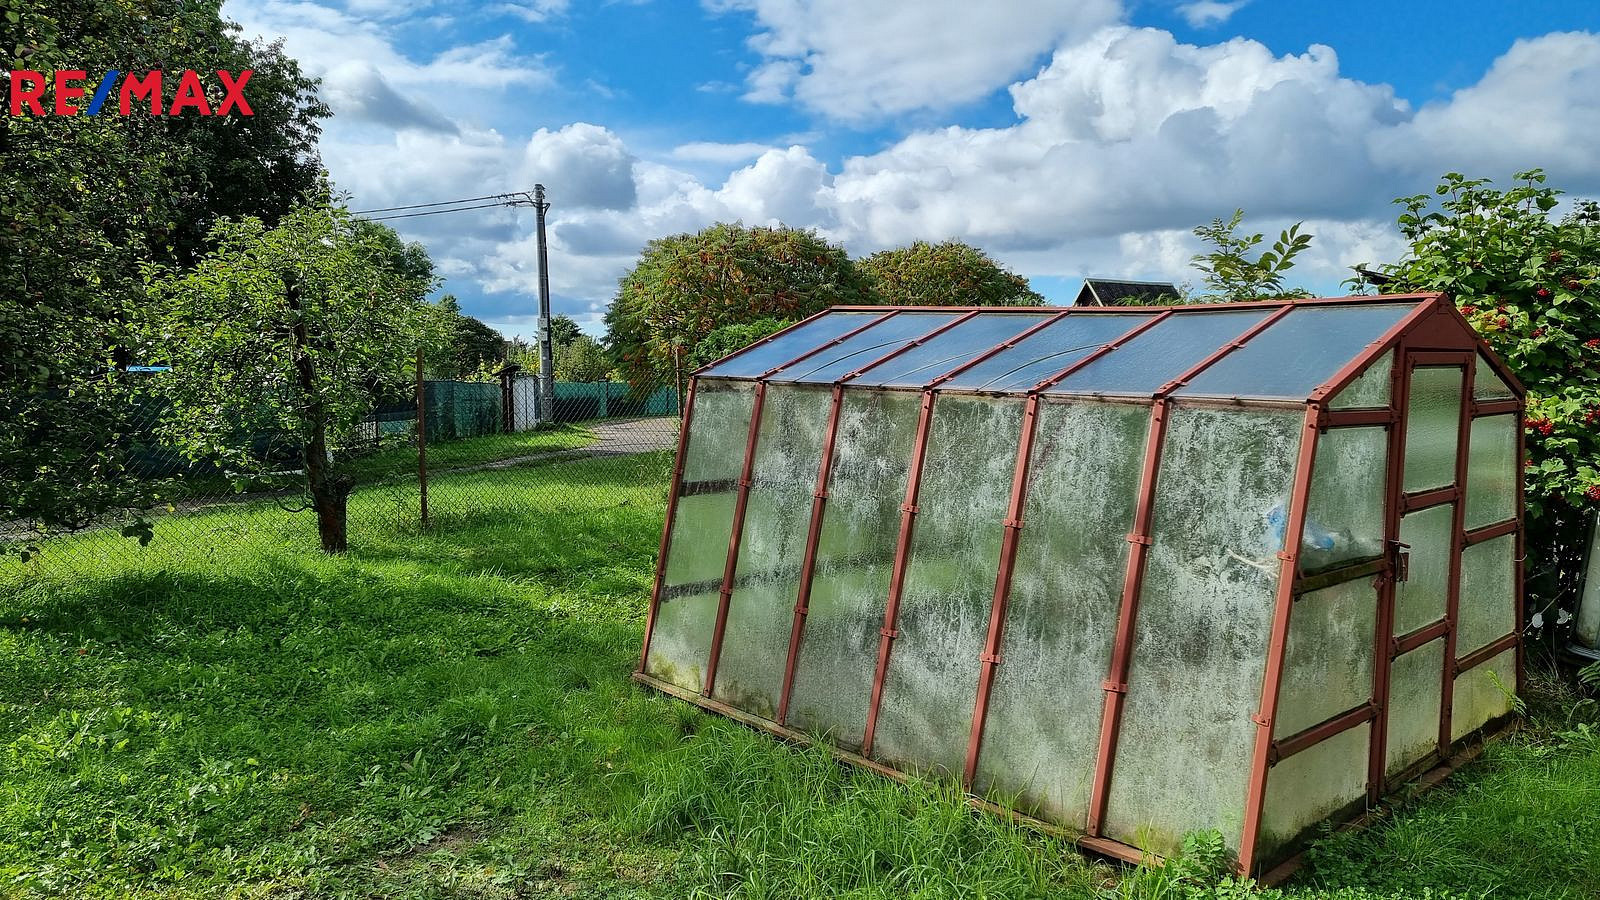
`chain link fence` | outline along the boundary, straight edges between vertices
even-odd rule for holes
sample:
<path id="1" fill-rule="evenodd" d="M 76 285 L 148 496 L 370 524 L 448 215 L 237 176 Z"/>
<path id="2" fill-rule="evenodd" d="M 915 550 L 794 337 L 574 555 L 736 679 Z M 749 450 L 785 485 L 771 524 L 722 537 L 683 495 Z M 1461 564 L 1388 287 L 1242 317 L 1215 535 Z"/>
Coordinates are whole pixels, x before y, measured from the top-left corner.
<path id="1" fill-rule="evenodd" d="M 672 386 L 641 393 L 624 384 L 555 382 L 551 398 L 541 398 L 537 376 L 508 374 L 493 382 L 421 380 L 412 396 L 395 396 L 376 401 L 372 413 L 333 453 L 336 470 L 355 481 L 348 505 L 348 534 L 353 551 L 370 544 L 539 513 L 560 516 L 573 497 L 593 491 L 661 484 L 663 501 L 680 423 L 680 396 Z M 113 517 L 67 534 L 41 534 L 27 521 L 0 521 L 0 540 L 12 552 L 0 553 L 0 576 L 48 572 L 87 573 L 131 568 L 222 565 L 232 552 L 317 547 L 317 516 L 310 508 L 299 450 L 267 435 L 244 435 L 240 438 L 266 466 L 246 477 L 188 457 L 159 438 L 164 406 L 154 390 L 134 409 L 134 427 L 117 442 L 128 477 L 138 480 L 152 502 L 140 512 L 153 525 L 148 543 L 123 535 L 124 517 Z"/>

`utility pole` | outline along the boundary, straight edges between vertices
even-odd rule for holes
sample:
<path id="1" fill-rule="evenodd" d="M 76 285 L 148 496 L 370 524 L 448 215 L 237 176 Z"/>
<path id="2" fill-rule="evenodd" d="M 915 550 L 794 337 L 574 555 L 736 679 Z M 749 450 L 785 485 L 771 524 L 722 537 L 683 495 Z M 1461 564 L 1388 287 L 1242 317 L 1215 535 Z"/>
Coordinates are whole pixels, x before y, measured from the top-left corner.
<path id="1" fill-rule="evenodd" d="M 536 183 L 534 191 L 534 205 L 536 212 L 539 291 L 539 314 L 538 323 L 540 350 L 540 372 L 539 377 L 541 420 L 547 423 L 554 420 L 554 399 L 553 356 L 551 324 L 551 313 L 546 232 L 546 214 L 550 206 L 545 197 L 545 187 Z"/>

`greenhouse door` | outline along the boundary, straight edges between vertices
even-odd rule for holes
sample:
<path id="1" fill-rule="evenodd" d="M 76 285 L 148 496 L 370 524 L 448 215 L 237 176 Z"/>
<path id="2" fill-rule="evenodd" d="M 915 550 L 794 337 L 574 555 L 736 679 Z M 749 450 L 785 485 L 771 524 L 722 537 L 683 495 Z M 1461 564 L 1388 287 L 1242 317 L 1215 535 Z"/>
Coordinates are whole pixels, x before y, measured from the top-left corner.
<path id="1" fill-rule="evenodd" d="M 1399 401 L 1403 410 L 1404 454 L 1394 491 L 1397 508 L 1391 520 L 1398 526 L 1390 535 L 1393 588 L 1391 664 L 1388 681 L 1384 774 L 1390 778 L 1405 772 L 1436 752 L 1443 754 L 1449 746 L 1455 641 L 1454 626 L 1459 601 L 1465 469 L 1474 358 L 1473 352 L 1412 351 L 1405 354 Z"/>

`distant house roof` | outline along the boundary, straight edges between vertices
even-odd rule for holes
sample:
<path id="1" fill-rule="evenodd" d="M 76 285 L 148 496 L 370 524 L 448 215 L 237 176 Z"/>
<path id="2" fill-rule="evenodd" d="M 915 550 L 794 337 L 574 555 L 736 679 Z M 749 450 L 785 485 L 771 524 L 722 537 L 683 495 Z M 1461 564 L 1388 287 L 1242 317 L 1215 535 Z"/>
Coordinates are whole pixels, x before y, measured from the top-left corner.
<path id="1" fill-rule="evenodd" d="M 1084 283 L 1073 304 L 1083 306 L 1154 305 L 1178 302 L 1180 295 L 1177 285 L 1165 282 L 1120 280 L 1089 278 Z"/>

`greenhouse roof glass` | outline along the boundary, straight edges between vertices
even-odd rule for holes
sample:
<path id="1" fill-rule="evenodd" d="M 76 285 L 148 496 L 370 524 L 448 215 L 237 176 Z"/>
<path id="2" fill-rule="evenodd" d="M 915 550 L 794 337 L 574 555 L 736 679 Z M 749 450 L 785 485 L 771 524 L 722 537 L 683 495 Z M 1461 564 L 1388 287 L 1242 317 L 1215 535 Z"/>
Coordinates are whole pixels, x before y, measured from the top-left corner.
<path id="1" fill-rule="evenodd" d="M 790 383 L 1008 394 L 1038 391 L 1054 394 L 1120 397 L 1172 396 L 1304 401 L 1435 295 L 1396 295 L 1241 304 L 1118 308 L 898 308 L 840 307 L 826 311 L 698 371 L 698 377 Z"/>

